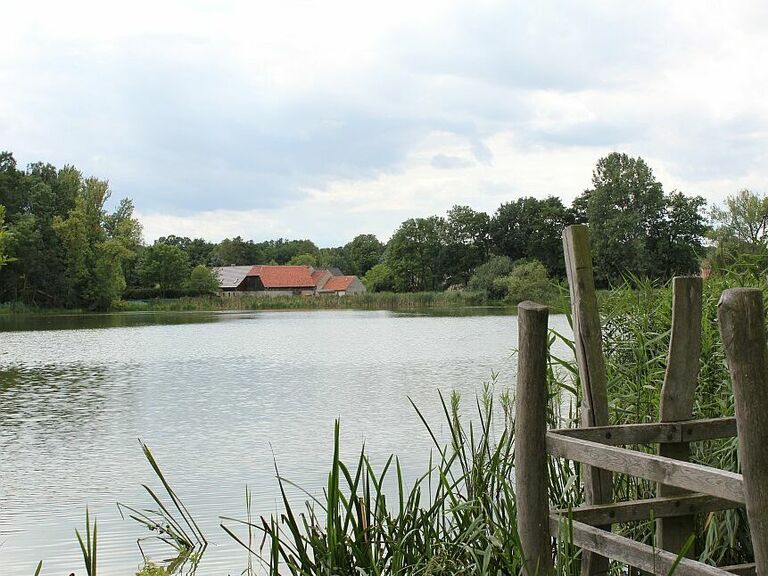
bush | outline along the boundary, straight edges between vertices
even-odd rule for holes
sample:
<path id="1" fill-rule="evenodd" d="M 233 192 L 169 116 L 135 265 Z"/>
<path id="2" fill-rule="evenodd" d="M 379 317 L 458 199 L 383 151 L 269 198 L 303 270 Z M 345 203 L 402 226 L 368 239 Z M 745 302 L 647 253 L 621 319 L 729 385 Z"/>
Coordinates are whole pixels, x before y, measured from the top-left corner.
<path id="1" fill-rule="evenodd" d="M 377 264 L 368 270 L 362 279 L 362 281 L 368 291 L 373 292 L 384 292 L 393 290 L 394 283 L 394 279 L 392 271 L 386 264 Z"/>
<path id="2" fill-rule="evenodd" d="M 490 299 L 501 300 L 506 295 L 506 291 L 495 283 L 496 280 L 507 275 L 512 271 L 513 265 L 511 259 L 505 256 L 494 256 L 487 262 L 477 267 L 474 273 L 470 279 L 467 286 L 471 290 L 485 292 Z"/>
<path id="3" fill-rule="evenodd" d="M 545 266 L 536 260 L 526 262 L 522 261 L 516 263 L 509 274 L 494 281 L 494 287 L 500 292 L 505 293 L 504 301 L 515 304 L 525 300 L 532 300 L 542 303 L 548 302 L 555 296 L 555 290 L 548 276 Z"/>
<path id="4" fill-rule="evenodd" d="M 196 289 L 188 288 L 163 289 L 155 287 L 151 288 L 139 287 L 133 287 L 125 290 L 122 297 L 125 300 L 140 300 L 166 298 L 178 298 L 208 295 L 211 292 L 202 292 Z"/>
<path id="5" fill-rule="evenodd" d="M 198 265 L 192 270 L 188 284 L 188 289 L 194 291 L 200 294 L 214 294 L 218 292 L 219 285 L 219 281 L 215 273 L 209 268 L 203 265 Z"/>

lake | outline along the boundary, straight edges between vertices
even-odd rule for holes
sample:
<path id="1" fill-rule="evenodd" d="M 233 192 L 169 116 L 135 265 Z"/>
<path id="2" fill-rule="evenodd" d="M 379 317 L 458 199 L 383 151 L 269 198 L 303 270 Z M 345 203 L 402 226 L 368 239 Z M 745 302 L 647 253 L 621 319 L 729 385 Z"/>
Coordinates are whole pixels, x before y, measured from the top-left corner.
<path id="1" fill-rule="evenodd" d="M 141 485 L 160 486 L 141 450 L 138 439 L 149 445 L 170 482 L 211 542 L 196 573 L 200 576 L 239 575 L 246 565 L 246 552 L 219 528 L 219 516 L 245 517 L 245 485 L 250 486 L 254 516 L 281 512 L 274 461 L 282 474 L 313 493 L 321 493 L 332 458 L 334 420 L 340 418 L 342 454 L 352 461 L 364 442 L 372 461 L 382 464 L 390 453 L 397 453 L 409 481 L 426 472 L 432 441 L 408 400 L 409 396 L 439 432 L 444 418 L 437 393 L 461 392 L 467 416 L 473 415 L 474 396 L 497 372 L 496 391 L 515 385 L 516 317 L 496 310 L 476 309 L 453 314 L 345 310 L 238 313 L 207 313 L 0 317 L 0 575 L 31 576 L 38 561 L 44 560 L 43 575 L 85 574 L 74 529 L 84 530 L 86 504 L 99 523 L 99 566 L 101 576 L 133 575 L 143 562 L 135 540 L 150 534 L 133 520 L 120 518 L 116 502 L 143 508 L 153 504 Z M 550 327 L 569 334 L 565 316 L 551 316 Z M 156 561 L 171 556 L 169 551 L 148 543 L 147 548 Z M 306 497 L 294 490 L 291 499 L 301 503 Z"/>

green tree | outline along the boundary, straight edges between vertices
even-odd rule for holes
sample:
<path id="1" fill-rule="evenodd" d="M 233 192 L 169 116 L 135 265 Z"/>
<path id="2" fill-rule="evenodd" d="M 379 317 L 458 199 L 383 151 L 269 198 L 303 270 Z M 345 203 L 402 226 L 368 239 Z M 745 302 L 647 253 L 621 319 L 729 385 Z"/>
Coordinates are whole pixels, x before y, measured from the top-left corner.
<path id="1" fill-rule="evenodd" d="M 219 280 L 213 270 L 201 264 L 197 264 L 192 270 L 190 274 L 188 285 L 190 289 L 201 294 L 217 294 L 219 287 Z"/>
<path id="2" fill-rule="evenodd" d="M 213 256 L 215 245 L 201 238 L 191 239 L 187 237 L 181 237 L 174 235 L 161 237 L 155 242 L 159 243 L 175 245 L 182 249 L 187 254 L 191 266 L 204 265 L 208 265 L 212 264 Z M 251 263 L 260 263 L 255 260 Z M 250 246 L 247 250 L 251 252 Z"/>
<path id="3" fill-rule="evenodd" d="M 385 264 L 376 264 L 366 272 L 362 279 L 362 281 L 368 291 L 373 292 L 393 291 L 394 287 L 392 270 Z"/>
<path id="4" fill-rule="evenodd" d="M 144 249 L 138 263 L 139 276 L 145 286 L 160 288 L 163 292 L 182 288 L 190 276 L 190 269 L 188 256 L 182 249 L 175 245 L 159 243 L 155 244 Z"/>
<path id="5" fill-rule="evenodd" d="M 315 256 L 311 254 L 299 254 L 294 256 L 288 261 L 288 265 L 299 265 L 315 267 L 317 266 L 317 260 Z"/>
<path id="6" fill-rule="evenodd" d="M 454 205 L 448 212 L 446 220 L 445 244 L 441 257 L 442 268 L 448 278 L 448 284 L 466 284 L 477 266 L 486 261 L 488 255 L 490 218 L 485 212 L 478 212 L 467 206 Z"/>
<path id="7" fill-rule="evenodd" d="M 228 238 L 221 241 L 213 250 L 213 260 L 215 264 L 223 266 L 236 265 L 246 265 L 264 263 L 265 261 L 261 256 L 260 251 L 252 241 L 245 241 L 239 235 L 231 239 Z"/>
<path id="8" fill-rule="evenodd" d="M 525 197 L 500 205 L 489 224 L 494 254 L 508 256 L 513 261 L 529 258 L 542 262 L 553 277 L 565 277 L 564 259 L 562 243 L 562 233 L 565 227 L 575 222 L 575 213 L 564 206 L 559 198 L 551 197 L 540 200 L 533 197 Z"/>
<path id="9" fill-rule="evenodd" d="M 531 300 L 541 303 L 545 303 L 551 300 L 555 292 L 555 288 L 550 280 L 545 266 L 540 262 L 534 260 L 516 262 L 508 275 L 497 278 L 494 282 L 494 286 L 500 293 L 504 293 L 504 301 L 515 304 L 525 300 Z"/>
<path id="10" fill-rule="evenodd" d="M 593 174 L 593 188 L 584 192 L 578 204 L 584 208 L 591 232 L 596 281 L 603 286 L 622 277 L 623 273 L 630 272 L 639 276 L 665 279 L 676 273 L 696 272 L 704 227 L 703 200 L 699 198 L 689 199 L 678 193 L 665 196 L 662 186 L 642 158 L 632 158 L 625 154 L 613 153 L 599 160 Z"/>
<path id="11" fill-rule="evenodd" d="M 85 306 L 90 309 L 101 310 L 109 309 L 118 299 L 125 286 L 122 264 L 134 254 L 127 246 L 128 241 L 115 230 L 107 230 L 105 224 L 109 219 L 104 209 L 104 205 L 110 194 L 108 182 L 93 178 L 88 178 L 75 199 L 74 207 L 65 218 L 58 216 L 54 218 L 53 227 L 63 243 L 65 255 L 65 274 L 68 286 L 68 299 L 71 303 Z"/>
<path id="12" fill-rule="evenodd" d="M 702 241 L 709 230 L 703 215 L 706 209 L 706 200 L 700 196 L 689 197 L 680 192 L 674 191 L 665 196 L 665 217 L 659 226 L 655 247 L 654 276 L 666 279 L 679 275 L 693 274 L 699 271 L 701 258 L 704 252 Z"/>
<path id="13" fill-rule="evenodd" d="M 727 196 L 724 207 L 714 207 L 711 214 L 716 230 L 721 237 L 746 245 L 764 248 L 768 245 L 768 196 L 754 193 L 747 189 L 743 189 L 736 194 Z"/>
<path id="14" fill-rule="evenodd" d="M 392 271 L 394 289 L 399 292 L 409 292 L 440 289 L 445 278 L 440 267 L 440 259 L 445 237 L 445 222 L 443 218 L 433 216 L 428 218 L 409 219 L 402 223 L 390 240 L 385 251 L 384 262 Z"/>
<path id="15" fill-rule="evenodd" d="M 330 248 L 320 248 L 317 258 L 318 266 L 321 268 L 330 268 L 334 267 L 346 273 L 353 271 L 353 266 L 350 261 L 345 247 L 334 247 Z"/>
<path id="16" fill-rule="evenodd" d="M 8 234 L 5 225 L 5 214 L 6 210 L 4 205 L 0 205 L 0 269 L 11 260 L 7 252 Z"/>
<path id="17" fill-rule="evenodd" d="M 712 208 L 711 217 L 714 226 L 709 234 L 715 245 L 710 253 L 710 259 L 714 270 L 735 267 L 745 267 L 760 274 L 768 267 L 768 197 L 745 189 L 727 197 L 724 206 Z"/>
<path id="18" fill-rule="evenodd" d="M 286 264 L 295 256 L 302 254 L 318 255 L 319 250 L 315 244 L 309 240 L 289 240 L 279 239 L 276 241 L 272 241 L 268 243 L 270 254 L 268 259 L 274 259 L 280 264 Z"/>
<path id="19" fill-rule="evenodd" d="M 506 291 L 496 283 L 498 279 L 508 275 L 512 270 L 513 264 L 510 258 L 506 256 L 493 256 L 489 261 L 479 266 L 475 271 L 468 283 L 468 288 L 471 290 L 485 292 L 489 298 L 496 300 L 501 299 L 506 295 Z"/>
<path id="20" fill-rule="evenodd" d="M 342 248 L 348 266 L 341 269 L 348 273 L 362 277 L 373 267 L 379 263 L 384 251 L 384 245 L 372 234 L 360 234 Z"/>

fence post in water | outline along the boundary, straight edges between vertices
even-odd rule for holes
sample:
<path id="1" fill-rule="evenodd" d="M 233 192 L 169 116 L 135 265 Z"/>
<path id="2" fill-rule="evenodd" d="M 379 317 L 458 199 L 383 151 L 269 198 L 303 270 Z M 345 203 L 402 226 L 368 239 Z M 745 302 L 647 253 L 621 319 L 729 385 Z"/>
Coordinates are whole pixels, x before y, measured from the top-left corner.
<path id="1" fill-rule="evenodd" d="M 768 427 L 764 424 L 768 411 L 768 350 L 766 344 L 765 321 L 762 292 L 758 289 L 737 288 L 724 290 L 718 306 L 718 320 L 734 390 L 738 435 L 739 457 L 742 470 L 747 514 L 758 576 L 768 576 Z"/>
<path id="2" fill-rule="evenodd" d="M 549 527 L 548 477 L 546 445 L 548 389 L 547 384 L 547 338 L 548 310 L 546 306 L 527 301 L 518 305 L 518 367 L 516 397 L 515 442 L 515 474 L 517 513 L 517 525 L 526 571 L 529 576 L 545 576 L 552 573 L 551 541 Z"/>
<path id="3" fill-rule="evenodd" d="M 698 376 L 701 350 L 702 284 L 701 277 L 675 277 L 673 281 L 672 327 L 664 382 L 661 393 L 660 422 L 674 422 L 692 419 L 693 414 L 694 398 Z M 692 515 L 657 519 L 657 544 L 659 548 L 678 554 L 682 551 L 690 536 L 695 533 L 695 517 Z M 659 455 L 688 462 L 690 454 L 688 442 L 660 443 Z M 687 491 L 659 483 L 657 496 L 682 496 Z M 691 546 L 685 556 L 692 558 L 695 552 Z"/>
<path id="4" fill-rule="evenodd" d="M 570 291 L 574 340 L 582 392 L 580 411 L 582 427 L 608 425 L 608 406 L 605 364 L 602 348 L 602 338 L 593 273 L 589 231 L 586 225 L 573 225 L 566 228 L 563 233 L 564 254 Z M 602 469 L 584 466 L 583 471 L 586 504 L 601 504 L 611 502 L 613 497 L 612 474 Z M 582 554 L 581 573 L 586 576 L 608 573 L 608 559 L 585 550 Z"/>

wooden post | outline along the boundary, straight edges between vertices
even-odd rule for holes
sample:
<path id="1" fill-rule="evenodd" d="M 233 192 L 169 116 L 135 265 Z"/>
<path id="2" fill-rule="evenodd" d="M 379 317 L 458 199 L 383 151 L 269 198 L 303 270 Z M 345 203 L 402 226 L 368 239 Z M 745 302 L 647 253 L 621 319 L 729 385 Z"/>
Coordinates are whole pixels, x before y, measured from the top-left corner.
<path id="1" fill-rule="evenodd" d="M 691 419 L 693 415 L 694 396 L 698 377 L 701 350 L 702 279 L 698 277 L 675 277 L 673 281 L 673 301 L 671 334 L 664 382 L 661 393 L 660 422 L 677 422 Z M 671 518 L 660 518 L 657 522 L 657 547 L 678 554 L 682 551 L 691 534 L 695 533 L 695 517 L 691 515 Z M 659 447 L 659 455 L 688 462 L 690 454 L 688 442 L 663 443 Z M 684 495 L 686 491 L 675 487 L 658 484 L 657 497 L 668 497 Z M 694 550 L 692 546 L 685 556 L 694 558 Z"/>
<path id="2" fill-rule="evenodd" d="M 737 288 L 724 291 L 719 302 L 718 317 L 721 335 L 725 350 L 734 391 L 738 434 L 739 458 L 742 470 L 747 514 L 758 576 L 768 576 L 768 427 L 765 422 L 768 417 L 768 354 L 762 292 L 758 289 Z"/>
<path id="3" fill-rule="evenodd" d="M 605 364 L 602 348 L 602 337 L 593 274 L 589 232 L 586 225 L 571 225 L 564 230 L 563 238 L 566 267 L 570 290 L 574 339 L 582 392 L 582 399 L 580 408 L 581 424 L 586 427 L 608 425 L 608 406 Z M 612 474 L 602 469 L 585 466 L 583 472 L 586 504 L 603 504 L 611 502 L 613 497 Z M 582 575 L 591 576 L 607 573 L 609 568 L 608 559 L 586 551 L 582 555 Z"/>
<path id="4" fill-rule="evenodd" d="M 515 445 L 515 473 L 517 512 L 517 525 L 526 571 L 529 576 L 545 576 L 552 573 L 552 547 L 549 529 L 548 476 L 546 444 L 548 391 L 547 384 L 547 335 L 548 307 L 526 301 L 518 305 L 518 369 L 516 395 Z"/>

